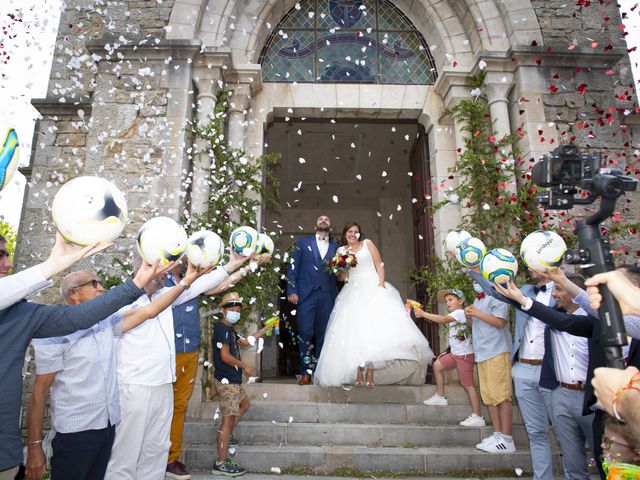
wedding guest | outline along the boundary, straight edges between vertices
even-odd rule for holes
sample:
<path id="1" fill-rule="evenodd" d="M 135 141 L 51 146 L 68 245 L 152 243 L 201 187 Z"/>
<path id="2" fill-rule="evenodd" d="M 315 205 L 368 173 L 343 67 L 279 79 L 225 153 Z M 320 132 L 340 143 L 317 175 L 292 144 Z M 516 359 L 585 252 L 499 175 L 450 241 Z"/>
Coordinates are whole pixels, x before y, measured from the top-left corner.
<path id="1" fill-rule="evenodd" d="M 607 475 L 607 479 L 614 480 L 623 480 L 640 478 L 640 444 L 632 432 L 631 425 L 611 417 L 608 417 L 605 423 L 602 445 L 603 455 L 603 466 Z"/>
<path id="2" fill-rule="evenodd" d="M 239 346 L 249 346 L 252 342 L 240 337 L 233 327 L 240 319 L 243 306 L 242 299 L 237 292 L 228 292 L 222 299 L 219 306 L 223 319 L 215 325 L 212 342 L 213 348 L 214 378 L 214 387 L 219 399 L 219 406 L 222 418 L 216 439 L 217 456 L 213 466 L 214 475 L 239 476 L 244 474 L 245 470 L 237 465 L 229 456 L 229 446 L 236 446 L 232 439 L 232 435 L 236 426 L 250 406 L 250 399 L 242 387 L 242 371 L 249 377 L 255 377 L 256 373 L 252 366 L 241 360 Z M 257 339 L 266 331 L 266 327 L 250 335 Z"/>
<path id="3" fill-rule="evenodd" d="M 165 476 L 170 444 L 170 430 L 173 413 L 173 383 L 176 377 L 175 347 L 172 308 L 167 308 L 151 319 L 122 335 L 117 342 L 117 367 L 121 412 L 121 421 L 116 427 L 116 435 L 105 478 L 112 480 L 150 480 L 161 479 Z M 218 285 L 249 258 L 233 254 L 228 263 L 199 278 L 173 302 L 173 306 L 181 305 Z M 159 295 L 163 294 L 168 287 L 163 288 L 165 277 L 160 276 L 146 286 L 144 295 L 128 308 L 140 308 L 149 304 Z"/>
<path id="4" fill-rule="evenodd" d="M 149 305 L 136 309 L 130 309 L 123 313 L 116 312 L 89 329 L 79 331 L 67 336 L 33 340 L 37 376 L 28 411 L 28 455 L 26 467 L 28 478 L 40 480 L 46 466 L 46 458 L 42 446 L 42 429 L 47 397 L 50 397 L 53 428 L 56 432 L 52 445 L 51 479 L 80 480 L 103 480 L 115 434 L 115 425 L 121 420 L 116 373 L 115 338 L 158 314 L 167 307 L 200 276 L 207 272 L 193 269 L 178 285 L 157 297 Z M 104 289 L 96 275 L 88 271 L 78 271 L 68 275 L 63 279 L 60 290 L 67 303 L 73 305 L 83 303 L 104 293 Z M 140 269 L 151 269 L 151 265 L 146 264 Z"/>
<path id="5" fill-rule="evenodd" d="M 182 443 L 185 415 L 188 403 L 194 388 L 199 358 L 199 351 L 201 331 L 199 307 L 200 297 L 196 297 L 183 304 L 172 307 L 175 337 L 176 363 L 176 379 L 173 385 L 173 394 L 174 402 L 170 436 L 171 446 L 165 476 L 177 480 L 190 480 L 191 475 L 186 465 L 179 460 L 182 449 Z M 251 271 L 269 260 L 269 257 L 262 257 L 249 265 L 241 268 L 222 281 L 219 285 L 203 294 L 207 296 L 216 295 L 236 285 Z M 173 286 L 179 283 L 186 270 L 186 263 L 180 262 L 170 270 L 165 286 Z"/>
<path id="6" fill-rule="evenodd" d="M 323 261 L 331 259 L 336 253 L 338 245 L 330 240 L 329 236 L 332 228 L 331 219 L 325 215 L 320 215 L 317 219 L 315 225 L 315 235 L 301 238 L 296 241 L 291 254 L 291 260 L 287 270 L 287 289 L 288 301 L 296 307 L 296 316 L 298 328 L 299 367 L 300 377 L 298 384 L 303 385 L 312 384 L 312 376 L 314 369 L 314 358 L 318 359 L 322 350 L 327 326 L 337 293 L 336 278 L 326 271 Z"/>
<path id="7" fill-rule="evenodd" d="M 599 405 L 610 415 L 614 416 L 617 420 L 624 421 L 628 426 L 629 430 L 628 434 L 634 439 L 633 444 L 640 447 L 640 371 L 634 366 L 630 366 L 623 370 L 601 367 L 595 369 L 592 382 Z"/>
<path id="8" fill-rule="evenodd" d="M 480 392 L 483 403 L 487 406 L 492 422 L 494 433 L 481 441 L 475 448 L 491 453 L 514 453 L 516 449 L 512 436 L 512 399 L 511 366 L 510 358 L 512 346 L 512 340 L 508 325 L 509 305 L 485 294 L 481 286 L 474 282 L 474 286 L 477 296 L 472 305 L 465 309 L 466 319 L 472 319 L 473 350 L 477 364 L 480 387 Z"/>
<path id="9" fill-rule="evenodd" d="M 14 302 L 0 311 L 0 444 L 0 480 L 13 479 L 23 458 L 19 422 L 22 393 L 22 370 L 25 351 L 33 338 L 42 338 L 67 335 L 79 330 L 87 329 L 138 298 L 143 292 L 142 288 L 154 277 L 151 273 L 141 272 L 133 280 L 129 280 L 98 297 L 82 304 L 70 306 L 42 305 L 25 301 L 20 299 L 21 293 L 14 289 Z M 58 234 L 51 257 L 63 258 L 59 265 L 70 265 L 84 256 L 92 253 L 95 247 L 80 249 L 70 245 Z M 35 269 L 30 272 L 34 275 L 21 285 L 31 292 L 34 285 L 44 283 L 46 273 L 39 269 Z M 0 249 L 6 252 L 6 242 L 0 241 Z M 10 279 L 4 271 L 3 280 Z"/>
<path id="10" fill-rule="evenodd" d="M 455 288 L 438 291 L 437 300 L 445 303 L 449 315 L 440 315 L 426 312 L 417 306 L 413 306 L 415 315 L 448 327 L 449 349 L 439 356 L 433 364 L 433 368 L 437 392 L 431 397 L 423 402 L 426 405 L 448 405 L 448 401 L 445 395 L 444 372 L 456 369 L 460 383 L 466 391 L 473 412 L 465 419 L 458 423 L 463 426 L 476 427 L 485 426 L 485 421 L 481 414 L 480 400 L 474 382 L 474 372 L 475 358 L 473 352 L 473 345 L 471 333 L 465 333 L 468 325 L 464 310 L 465 296 L 461 290 Z"/>

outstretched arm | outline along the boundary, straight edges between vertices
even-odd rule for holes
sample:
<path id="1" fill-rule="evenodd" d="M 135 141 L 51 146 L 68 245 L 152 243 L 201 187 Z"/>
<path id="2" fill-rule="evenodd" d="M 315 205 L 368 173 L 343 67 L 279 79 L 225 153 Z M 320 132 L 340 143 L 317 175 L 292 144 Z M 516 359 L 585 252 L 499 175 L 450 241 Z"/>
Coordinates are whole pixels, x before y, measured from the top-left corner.
<path id="1" fill-rule="evenodd" d="M 364 242 L 368 242 L 368 246 L 371 253 L 375 268 L 378 274 L 379 280 L 379 286 L 385 289 L 385 275 L 384 264 L 382 261 L 381 256 L 377 248 L 373 242 L 367 239 Z"/>
<path id="2" fill-rule="evenodd" d="M 417 317 L 424 318 L 433 322 L 441 324 L 446 324 L 454 321 L 455 319 L 450 316 L 445 316 L 437 314 L 431 313 L 425 311 L 419 307 L 413 306 L 414 313 Z"/>

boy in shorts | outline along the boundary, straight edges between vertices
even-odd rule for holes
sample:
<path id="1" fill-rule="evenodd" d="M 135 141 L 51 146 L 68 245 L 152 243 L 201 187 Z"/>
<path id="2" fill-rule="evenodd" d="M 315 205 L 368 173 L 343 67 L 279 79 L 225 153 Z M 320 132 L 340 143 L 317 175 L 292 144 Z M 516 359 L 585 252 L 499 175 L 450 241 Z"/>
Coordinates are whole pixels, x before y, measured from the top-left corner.
<path id="1" fill-rule="evenodd" d="M 229 292 L 223 298 L 220 304 L 220 309 L 223 319 L 214 326 L 213 340 L 214 386 L 219 399 L 219 403 L 222 418 L 216 439 L 217 457 L 212 470 L 212 474 L 233 477 L 243 475 L 246 471 L 237 465 L 229 456 L 229 446 L 234 444 L 232 437 L 233 430 L 250 406 L 249 397 L 241 386 L 243 370 L 247 377 L 255 377 L 255 369 L 240 359 L 239 346 L 249 346 L 251 342 L 239 336 L 232 327 L 239 320 L 243 306 L 242 299 L 237 292 Z M 266 327 L 251 335 L 255 339 L 259 338 L 269 327 Z"/>
<path id="2" fill-rule="evenodd" d="M 467 323 L 464 310 L 465 296 L 461 290 L 453 288 L 439 291 L 437 295 L 438 301 L 445 303 L 449 315 L 440 315 L 426 312 L 414 305 L 414 312 L 417 317 L 421 317 L 439 324 L 448 324 L 449 349 L 438 357 L 433 365 L 434 375 L 437 389 L 435 394 L 423 402 L 426 405 L 448 405 L 448 401 L 445 395 L 444 372 L 456 369 L 458 374 L 460 384 L 464 387 L 469 399 L 473 413 L 459 423 L 461 426 L 479 427 L 485 426 L 485 420 L 481 415 L 479 395 L 475 387 L 473 373 L 475 362 L 471 335 L 465 332 Z"/>
<path id="3" fill-rule="evenodd" d="M 512 341 L 508 323 L 509 313 L 509 305 L 485 294 L 481 286 L 474 282 L 474 286 L 477 296 L 472 305 L 465 309 L 466 319 L 472 321 L 473 349 L 478 368 L 480 392 L 483 403 L 487 406 L 492 422 L 494 433 L 477 444 L 476 448 L 491 453 L 512 453 L 516 451 L 512 436 L 512 398 L 511 365 L 510 357 L 512 346 Z"/>

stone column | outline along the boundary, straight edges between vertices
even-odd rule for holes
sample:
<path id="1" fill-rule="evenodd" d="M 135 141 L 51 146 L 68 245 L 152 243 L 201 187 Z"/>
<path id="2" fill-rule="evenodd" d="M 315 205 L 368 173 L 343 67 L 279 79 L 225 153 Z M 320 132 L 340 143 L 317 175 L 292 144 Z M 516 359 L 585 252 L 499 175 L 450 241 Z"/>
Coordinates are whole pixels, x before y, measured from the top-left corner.
<path id="1" fill-rule="evenodd" d="M 227 77 L 227 87 L 233 92 L 229 100 L 228 121 L 228 141 L 231 148 L 244 149 L 247 123 L 246 118 L 252 95 L 256 93 L 261 89 L 262 85 L 261 69 L 260 65 L 249 64 L 247 65 L 237 65 L 230 71 Z"/>

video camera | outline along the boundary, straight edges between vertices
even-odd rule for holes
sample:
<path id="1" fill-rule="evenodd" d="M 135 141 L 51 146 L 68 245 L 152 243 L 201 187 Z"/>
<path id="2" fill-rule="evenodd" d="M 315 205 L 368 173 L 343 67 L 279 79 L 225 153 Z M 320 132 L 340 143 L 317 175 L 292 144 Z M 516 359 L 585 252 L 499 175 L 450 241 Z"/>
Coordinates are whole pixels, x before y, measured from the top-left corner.
<path id="1" fill-rule="evenodd" d="M 637 190 L 638 181 L 634 178 L 623 175 L 621 170 L 601 168 L 601 155 L 583 155 L 576 145 L 561 145 L 544 157 L 532 168 L 532 180 L 540 187 L 551 189 L 535 198 L 537 202 L 546 209 L 570 209 L 576 204 L 586 205 L 594 203 L 597 197 L 601 198 L 599 210 L 591 216 L 578 222 L 575 231 L 578 237 L 579 247 L 578 251 L 566 251 L 565 258 L 567 263 L 580 265 L 582 272 L 589 277 L 602 272 L 615 270 L 609 242 L 603 239 L 600 232 L 600 223 L 610 217 L 614 212 L 617 199 L 625 192 Z M 603 299 L 599 314 L 601 325 L 601 341 L 608 365 L 617 368 L 624 368 L 624 361 L 621 347 L 627 344 L 623 319 L 618 303 L 606 287 L 601 284 L 600 289 Z M 578 188 L 587 193 L 586 197 L 580 196 Z"/>

